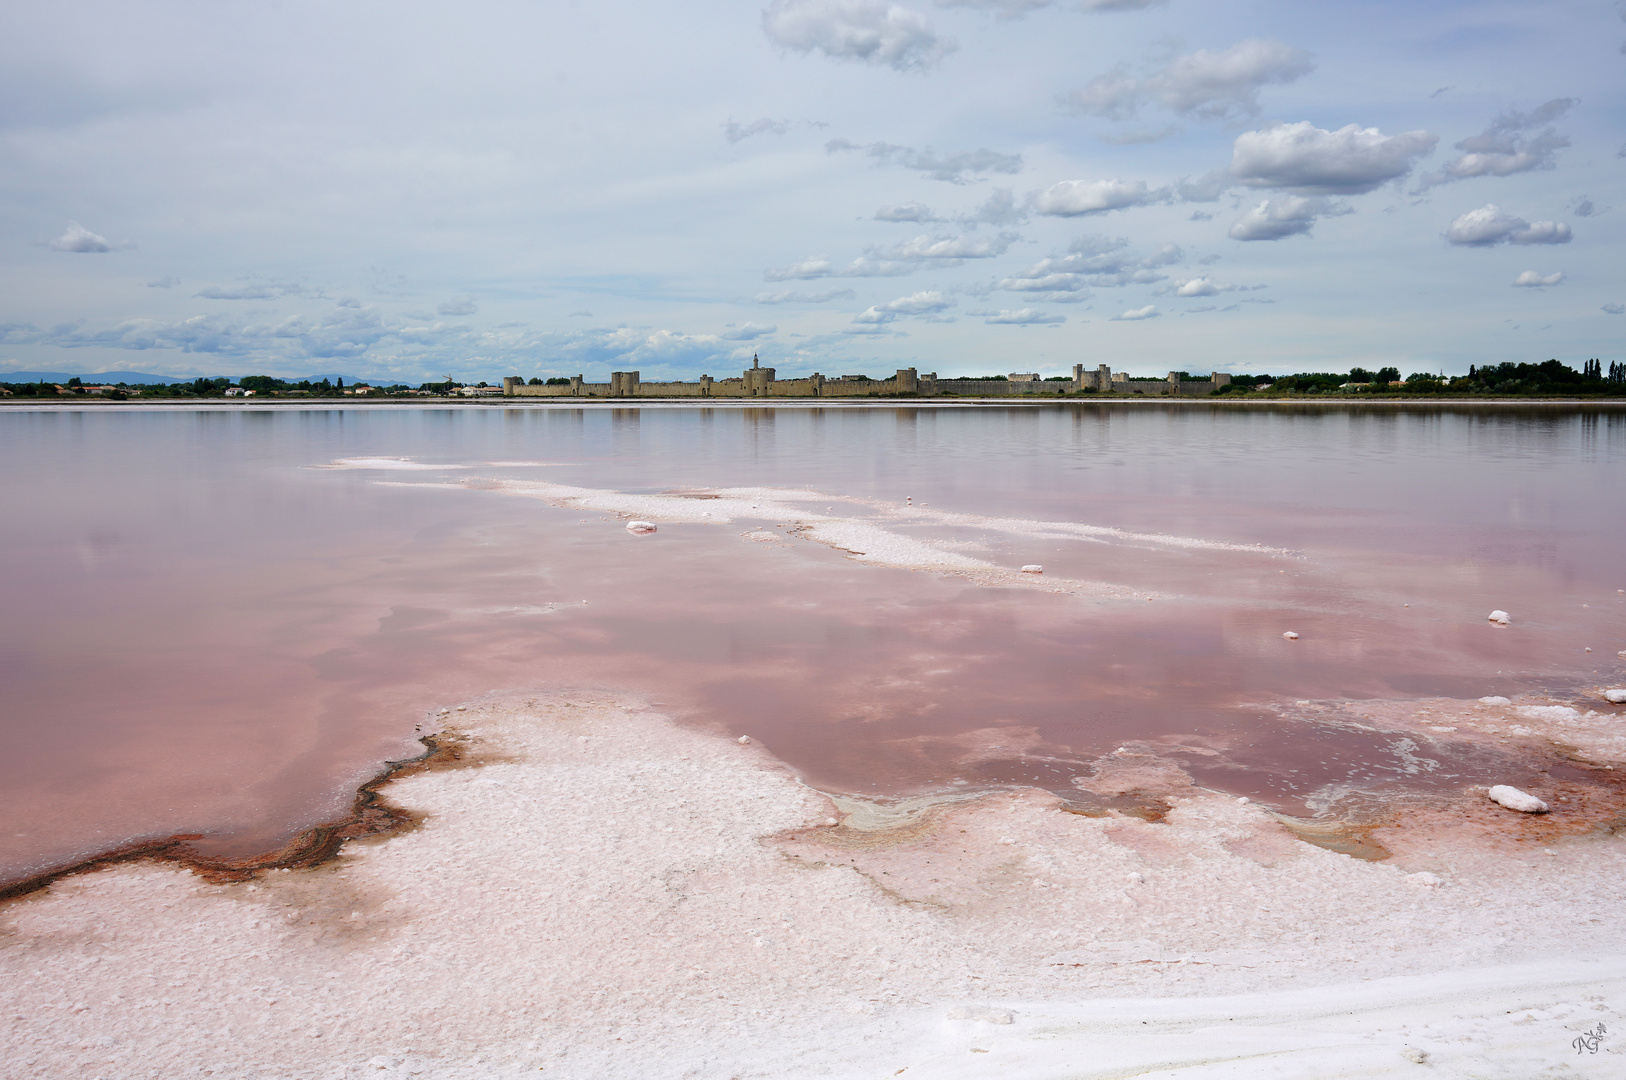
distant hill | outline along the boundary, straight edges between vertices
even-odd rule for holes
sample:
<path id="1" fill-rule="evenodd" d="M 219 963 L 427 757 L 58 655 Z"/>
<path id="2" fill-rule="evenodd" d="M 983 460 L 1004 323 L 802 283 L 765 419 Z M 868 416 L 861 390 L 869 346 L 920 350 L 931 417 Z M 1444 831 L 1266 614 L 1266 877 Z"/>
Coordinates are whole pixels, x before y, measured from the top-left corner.
<path id="1" fill-rule="evenodd" d="M 133 384 L 168 384 L 192 381 L 192 377 L 177 377 L 130 371 L 120 371 L 89 374 L 72 374 L 64 372 L 15 371 L 0 373 L 0 382 L 18 383 L 43 381 L 53 383 L 66 383 L 71 377 L 77 377 L 87 384 L 95 384 L 123 382 Z"/>
<path id="2" fill-rule="evenodd" d="M 115 384 L 121 382 L 129 384 L 159 384 L 163 385 L 192 382 L 197 376 L 178 377 L 131 371 L 116 371 L 77 375 L 63 372 L 15 371 L 11 372 L 0 372 L 0 382 L 15 383 L 33 382 L 66 383 L 70 378 L 78 377 L 86 384 Z M 399 381 L 395 379 L 381 380 L 366 380 L 347 375 L 339 376 L 318 374 L 311 376 L 293 376 L 288 381 L 297 381 L 302 378 L 309 378 L 313 380 L 342 378 L 347 387 L 363 381 L 375 385 L 389 385 Z M 243 371 L 229 377 L 236 378 L 259 372 Z"/>

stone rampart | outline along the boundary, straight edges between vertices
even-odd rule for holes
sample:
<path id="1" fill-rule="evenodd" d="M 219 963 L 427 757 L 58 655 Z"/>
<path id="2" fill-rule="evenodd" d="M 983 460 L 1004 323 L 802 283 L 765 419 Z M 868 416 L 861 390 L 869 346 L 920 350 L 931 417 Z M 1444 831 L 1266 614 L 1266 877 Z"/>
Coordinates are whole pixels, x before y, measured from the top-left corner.
<path id="1" fill-rule="evenodd" d="M 578 374 L 566 384 L 528 385 L 517 375 L 503 378 L 504 397 L 589 398 L 694 398 L 713 399 L 792 398 L 934 397 L 943 395 L 986 397 L 1011 396 L 1033 397 L 1085 392 L 1131 396 L 1203 396 L 1230 382 L 1228 374 L 1215 373 L 1206 380 L 1182 380 L 1175 371 L 1163 380 L 1132 380 L 1102 364 L 1091 372 L 1076 364 L 1071 380 L 999 379 L 939 379 L 935 373 L 919 374 L 914 368 L 900 369 L 889 379 L 850 378 L 827 379 L 817 372 L 805 379 L 776 380 L 776 370 L 755 364 L 739 377 L 716 379 L 703 374 L 697 382 L 642 382 L 639 372 L 612 372 L 609 383 L 588 383 Z"/>

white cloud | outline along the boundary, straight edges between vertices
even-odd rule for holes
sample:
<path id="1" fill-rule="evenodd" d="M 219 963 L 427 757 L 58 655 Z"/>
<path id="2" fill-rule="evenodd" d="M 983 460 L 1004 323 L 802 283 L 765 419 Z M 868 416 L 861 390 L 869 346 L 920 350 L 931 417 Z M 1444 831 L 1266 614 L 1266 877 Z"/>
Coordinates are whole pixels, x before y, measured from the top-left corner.
<path id="1" fill-rule="evenodd" d="M 1200 277 L 1178 283 L 1174 291 L 1175 295 L 1181 297 L 1202 297 L 1215 295 L 1233 288 L 1232 286 L 1217 284 L 1207 277 Z"/>
<path id="2" fill-rule="evenodd" d="M 1601 310 L 1605 313 L 1613 315 L 1621 315 L 1626 314 L 1626 304 L 1616 303 L 1607 303 L 1601 306 Z"/>
<path id="3" fill-rule="evenodd" d="M 744 139 L 761 134 L 785 134 L 789 127 L 789 121 L 777 120 L 767 117 L 763 117 L 746 124 L 741 124 L 731 119 L 723 125 L 725 136 L 731 144 L 740 142 Z"/>
<path id="4" fill-rule="evenodd" d="M 827 153 L 852 151 L 861 152 L 878 161 L 919 171 L 934 179 L 955 183 L 967 183 L 966 173 L 995 173 L 1012 174 L 1019 173 L 1024 163 L 1020 154 L 1006 154 L 983 148 L 951 155 L 940 155 L 930 147 L 919 149 L 882 142 L 859 144 L 843 138 L 827 141 L 825 148 Z"/>
<path id="5" fill-rule="evenodd" d="M 1569 139 L 1550 126 L 1532 134 L 1532 130 L 1550 124 L 1579 102 L 1572 98 L 1557 98 L 1549 101 L 1528 113 L 1509 111 L 1495 118 L 1482 133 L 1454 144 L 1464 154 L 1445 164 L 1442 170 L 1423 177 L 1418 186 L 1419 191 L 1450 181 L 1486 176 L 1507 176 L 1534 170 L 1553 168 L 1556 151 L 1571 145 Z"/>
<path id="6" fill-rule="evenodd" d="M 1488 204 L 1480 208 L 1464 213 L 1452 221 L 1446 233 L 1447 240 L 1452 244 L 1466 246 L 1491 246 L 1502 243 L 1527 244 L 1556 244 L 1569 242 L 1572 234 L 1568 224 L 1549 221 L 1527 222 L 1523 219 L 1506 214 L 1496 204 Z"/>
<path id="7" fill-rule="evenodd" d="M 981 238 L 973 236 L 934 237 L 920 236 L 893 246 L 879 253 L 883 259 L 907 261 L 922 260 L 987 258 L 1003 255 L 1013 242 L 1020 239 L 1019 234 L 1006 232 L 992 238 Z"/>
<path id="8" fill-rule="evenodd" d="M 1074 241 L 1068 255 L 1045 258 L 1026 270 L 998 282 L 996 287 L 1006 291 L 1054 294 L 1048 298 L 1053 302 L 1061 300 L 1058 294 L 1079 293 L 1090 287 L 1118 287 L 1134 284 L 1151 284 L 1165 279 L 1158 269 L 1181 261 L 1183 253 L 1176 244 L 1162 244 L 1145 257 L 1135 258 L 1126 252 L 1127 241 L 1096 235 L 1086 235 Z"/>
<path id="9" fill-rule="evenodd" d="M 1240 134 L 1234 142 L 1231 172 L 1234 178 L 1247 186 L 1286 189 L 1305 194 L 1356 194 L 1370 191 L 1388 181 L 1406 175 L 1419 157 L 1433 151 L 1438 136 L 1419 130 L 1385 137 L 1377 128 L 1360 128 L 1352 123 L 1333 132 L 1316 128 L 1308 120 Z"/>
<path id="10" fill-rule="evenodd" d="M 1064 181 L 1056 183 L 1033 198 L 1034 209 L 1040 214 L 1052 216 L 1077 216 L 1107 212 L 1112 210 L 1164 201 L 1167 197 L 1166 190 L 1149 190 L 1144 181 L 1129 181 L 1118 179 L 1096 181 Z"/>
<path id="11" fill-rule="evenodd" d="M 76 221 L 70 221 L 63 235 L 48 242 L 46 246 L 54 250 L 75 253 L 109 253 L 113 248 L 105 238 L 86 229 Z"/>
<path id="12" fill-rule="evenodd" d="M 812 256 L 782 268 L 769 269 L 764 275 L 765 280 L 772 281 L 795 280 L 808 280 L 832 276 L 835 272 L 833 265 L 826 256 Z"/>
<path id="13" fill-rule="evenodd" d="M 995 312 L 973 312 L 969 314 L 985 316 L 984 323 L 991 325 L 1041 325 L 1065 323 L 1066 319 L 1065 315 L 1053 315 L 1031 308 L 1024 308 L 1016 310 L 1002 310 Z"/>
<path id="14" fill-rule="evenodd" d="M 1193 179 L 1183 178 L 1174 184 L 1174 193 L 1183 202 L 1216 202 L 1224 192 L 1230 189 L 1234 182 L 1229 172 L 1225 170 L 1215 170 Z"/>
<path id="15" fill-rule="evenodd" d="M 1228 234 L 1232 239 L 1242 241 L 1257 241 L 1276 240 L 1291 236 L 1310 233 L 1318 217 L 1346 213 L 1348 209 L 1330 199 L 1284 194 L 1270 197 L 1244 213 L 1232 226 Z"/>
<path id="16" fill-rule="evenodd" d="M 941 221 L 928 207 L 919 203 L 907 203 L 881 207 L 875 212 L 874 219 L 879 221 L 927 223 Z"/>
<path id="17" fill-rule="evenodd" d="M 1028 216 L 1026 211 L 1017 206 L 1012 188 L 994 188 L 981 206 L 972 212 L 956 216 L 956 220 L 966 225 L 974 227 L 979 224 L 1007 225 L 1025 222 Z"/>
<path id="18" fill-rule="evenodd" d="M 157 288 L 168 289 L 176 287 L 181 283 L 180 279 L 172 275 L 146 282 L 146 286 L 150 288 Z"/>
<path id="19" fill-rule="evenodd" d="M 1159 317 L 1160 313 L 1154 305 L 1148 305 L 1141 308 L 1125 311 L 1111 321 L 1139 321 Z"/>
<path id="20" fill-rule="evenodd" d="M 1512 284 L 1517 287 L 1544 287 L 1557 285 L 1565 279 L 1565 274 L 1561 272 L 1543 275 L 1535 271 L 1525 271 L 1520 273 Z"/>
<path id="21" fill-rule="evenodd" d="M 438 304 L 436 310 L 437 314 L 443 316 L 464 316 L 476 313 L 479 309 L 477 304 L 471 297 L 462 297 Z"/>
<path id="22" fill-rule="evenodd" d="M 865 256 L 853 260 L 844 267 L 837 268 L 827 257 L 820 255 L 801 260 L 786 267 L 769 269 L 764 274 L 764 279 L 769 281 L 806 280 L 833 277 L 859 277 L 898 276 L 914 272 L 921 264 L 918 260 L 896 261 Z"/>
<path id="23" fill-rule="evenodd" d="M 822 303 L 837 299 L 850 299 L 854 294 L 852 289 L 836 289 L 813 293 L 807 293 L 792 291 L 769 292 L 760 293 L 755 296 L 755 302 L 763 304 L 802 303 Z"/>
<path id="24" fill-rule="evenodd" d="M 918 315 L 938 312 L 953 306 L 953 301 L 938 291 L 921 291 L 906 297 L 898 298 L 885 305 L 885 309 L 905 314 Z"/>
<path id="25" fill-rule="evenodd" d="M 890 66 L 900 71 L 929 69 L 958 47 L 952 39 L 939 38 L 923 14 L 901 6 L 873 0 L 773 0 L 761 15 L 764 31 L 770 40 L 783 47 L 804 54 L 817 51 L 831 58 Z"/>
<path id="26" fill-rule="evenodd" d="M 1176 58 L 1163 70 L 1142 80 L 1131 77 L 1125 64 L 1097 78 L 1062 99 L 1073 111 L 1121 121 L 1134 117 L 1142 105 L 1152 101 L 1175 113 L 1219 121 L 1259 113 L 1258 92 L 1265 85 L 1290 83 L 1315 69 L 1312 54 L 1278 41 L 1251 38 L 1218 53 L 1205 50 Z"/>
<path id="27" fill-rule="evenodd" d="M 737 326 L 731 326 L 720 336 L 726 340 L 741 341 L 755 340 L 776 333 L 778 328 L 776 324 L 765 324 L 748 321 Z"/>

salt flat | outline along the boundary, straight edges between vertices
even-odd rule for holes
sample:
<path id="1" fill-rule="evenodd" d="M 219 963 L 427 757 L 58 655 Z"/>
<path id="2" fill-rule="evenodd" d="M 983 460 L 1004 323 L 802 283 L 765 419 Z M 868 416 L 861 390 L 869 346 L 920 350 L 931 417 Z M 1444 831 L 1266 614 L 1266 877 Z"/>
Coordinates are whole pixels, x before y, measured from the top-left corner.
<path id="1" fill-rule="evenodd" d="M 1064 813 L 1053 794 L 1021 788 L 947 806 L 892 833 L 824 824 L 842 811 L 779 764 L 767 747 L 683 728 L 619 695 L 581 691 L 490 697 L 450 716 L 469 751 L 464 767 L 406 777 L 385 790 L 422 821 L 403 835 L 351 845 L 336 862 L 312 871 L 276 871 L 250 884 L 212 885 L 175 869 L 132 864 L 68 879 L 0 910 L 0 1005 L 8 1047 L 0 1075 L 11 1077 L 488 1077 L 1087 1077 L 1622 1076 L 1621 1046 L 1613 1034 L 1626 1003 L 1626 933 L 1616 917 L 1626 842 L 1603 834 L 1543 848 L 1419 846 L 1385 862 L 1365 862 L 1293 840 L 1265 810 L 1196 788 L 1174 795 L 1166 822 Z"/>

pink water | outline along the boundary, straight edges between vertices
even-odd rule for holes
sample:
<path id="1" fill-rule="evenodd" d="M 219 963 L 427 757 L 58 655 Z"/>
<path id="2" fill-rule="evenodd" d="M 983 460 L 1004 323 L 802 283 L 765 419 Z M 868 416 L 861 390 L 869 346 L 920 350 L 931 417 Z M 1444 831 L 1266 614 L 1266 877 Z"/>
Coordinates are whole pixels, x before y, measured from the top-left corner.
<path id="1" fill-rule="evenodd" d="M 874 796 L 1020 782 L 1066 791 L 1085 763 L 1128 740 L 1162 740 L 1201 783 L 1304 814 L 1330 785 L 1384 793 L 1459 786 L 1517 766 L 1469 744 L 1436 743 L 1422 772 L 1395 734 L 1328 723 L 1293 707 L 1298 699 L 1565 694 L 1620 677 L 1625 639 L 1626 411 L 1585 408 L 1264 408 L 1049 406 L 1024 407 L 155 410 L 140 408 L 0 411 L 1 523 L 0 882 L 137 838 L 201 832 L 210 851 L 255 852 L 344 809 L 356 784 L 438 725 L 437 709 L 495 690 L 574 687 L 615 700 L 644 698 L 692 723 L 755 736 L 816 786 Z M 1157 594 L 1153 602 L 1050 593 L 852 559 L 833 547 L 790 536 L 785 517 L 662 524 L 655 536 L 632 537 L 615 515 L 489 490 L 499 480 L 545 481 L 614 494 L 749 488 L 817 490 L 841 513 L 875 521 L 905 505 L 980 515 L 993 523 L 888 522 L 889 529 L 1005 567 L 1043 563 L 1046 578 L 1105 582 Z M 1047 537 L 1012 530 L 996 519 L 1078 523 L 1290 552 Z M 452 469 L 315 468 L 374 456 Z M 1488 626 L 1493 607 L 1515 613 L 1511 628 Z M 783 541 L 741 539 L 766 529 Z"/>

